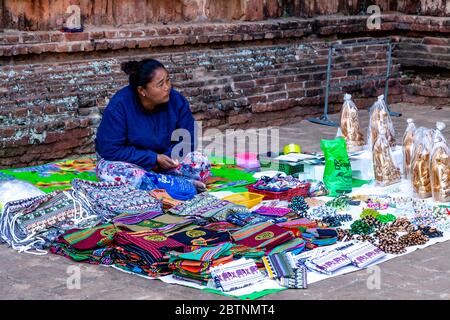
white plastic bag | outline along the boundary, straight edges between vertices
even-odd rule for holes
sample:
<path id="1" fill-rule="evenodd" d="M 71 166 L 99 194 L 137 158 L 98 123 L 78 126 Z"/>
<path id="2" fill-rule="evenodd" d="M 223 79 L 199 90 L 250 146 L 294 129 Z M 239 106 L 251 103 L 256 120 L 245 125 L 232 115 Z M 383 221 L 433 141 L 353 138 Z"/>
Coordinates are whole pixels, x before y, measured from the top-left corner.
<path id="1" fill-rule="evenodd" d="M 4 207 L 7 202 L 19 200 L 33 197 L 46 194 L 30 183 L 19 180 L 14 179 L 12 180 L 0 180 L 0 206 Z"/>

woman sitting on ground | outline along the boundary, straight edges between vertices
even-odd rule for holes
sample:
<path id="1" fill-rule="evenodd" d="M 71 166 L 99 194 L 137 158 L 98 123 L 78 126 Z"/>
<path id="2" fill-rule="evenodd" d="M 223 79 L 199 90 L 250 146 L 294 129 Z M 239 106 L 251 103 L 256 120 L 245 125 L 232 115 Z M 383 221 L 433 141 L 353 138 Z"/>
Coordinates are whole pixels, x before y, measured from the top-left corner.
<path id="1" fill-rule="evenodd" d="M 196 140 L 194 127 L 195 123 L 188 101 L 177 91 L 172 88 L 169 74 L 167 70 L 159 61 L 152 59 L 145 59 L 138 62 L 132 61 L 122 64 L 122 70 L 129 75 L 129 85 L 118 91 L 110 100 L 105 110 L 97 132 L 96 140 L 97 164 L 97 177 L 103 181 L 125 181 L 141 189 L 155 189 L 153 185 L 144 178 L 147 172 L 171 173 L 180 166 L 176 157 L 182 158 L 195 149 Z M 173 142 L 171 136 L 177 130 L 182 130 L 183 142 Z M 205 185 L 201 181 L 193 180 L 194 185 L 199 189 L 204 189 Z"/>

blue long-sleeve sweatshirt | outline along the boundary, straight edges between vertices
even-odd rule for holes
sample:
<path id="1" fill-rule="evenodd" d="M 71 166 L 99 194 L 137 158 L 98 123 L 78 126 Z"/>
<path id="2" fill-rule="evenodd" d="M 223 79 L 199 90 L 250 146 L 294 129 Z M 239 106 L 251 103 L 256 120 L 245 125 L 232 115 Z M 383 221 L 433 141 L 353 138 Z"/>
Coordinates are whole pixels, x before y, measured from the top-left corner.
<path id="1" fill-rule="evenodd" d="M 192 152 L 195 148 L 196 139 L 194 130 L 195 122 L 190 109 L 188 101 L 177 91 L 172 88 L 168 103 L 160 106 L 152 112 L 145 111 L 138 98 L 130 86 L 126 86 L 113 96 L 106 107 L 96 135 L 96 152 L 100 157 L 110 161 L 122 161 L 132 163 L 140 166 L 147 170 L 154 168 L 157 163 L 157 154 L 164 154 L 171 157 L 172 149 L 179 143 L 187 144 Z M 181 128 L 188 130 L 190 134 L 190 141 L 171 141 L 171 136 L 174 130 Z"/>

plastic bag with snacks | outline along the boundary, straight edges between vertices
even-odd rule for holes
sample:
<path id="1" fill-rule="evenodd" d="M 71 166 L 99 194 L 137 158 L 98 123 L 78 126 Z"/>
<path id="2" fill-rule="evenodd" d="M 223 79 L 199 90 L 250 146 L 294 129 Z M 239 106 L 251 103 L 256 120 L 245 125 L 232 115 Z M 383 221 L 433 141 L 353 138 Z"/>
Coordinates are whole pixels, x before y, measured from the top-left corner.
<path id="1" fill-rule="evenodd" d="M 392 152 L 389 144 L 386 137 L 386 127 L 381 127 L 380 130 L 381 130 L 377 135 L 377 139 L 374 144 L 373 149 L 373 157 L 374 175 L 376 184 L 380 186 L 385 186 L 393 184 L 398 182 L 401 180 L 401 176 L 400 169 L 396 166 Z"/>
<path id="2" fill-rule="evenodd" d="M 411 164 L 412 152 L 414 137 L 414 133 L 416 129 L 413 119 L 409 118 L 408 120 L 407 118 L 407 127 L 404 134 L 402 143 L 403 157 L 403 174 L 405 178 L 406 179 L 410 178 L 410 170 Z"/>
<path id="3" fill-rule="evenodd" d="M 388 109 L 384 100 L 384 95 L 379 95 L 376 101 L 373 105 L 370 110 L 370 116 L 368 134 L 368 144 L 370 149 L 373 148 L 374 143 L 377 141 L 378 135 L 381 131 L 382 127 L 386 128 L 386 138 L 390 146 L 394 147 L 396 143 L 395 138 L 395 132 L 393 124 Z"/>
<path id="4" fill-rule="evenodd" d="M 358 110 L 355 104 L 352 100 L 350 94 L 344 94 L 344 101 L 341 112 L 340 123 L 341 132 L 345 139 L 347 144 L 347 149 L 349 152 L 353 152 L 362 150 L 364 143 L 364 137 L 360 129 Z"/>
<path id="5" fill-rule="evenodd" d="M 433 147 L 431 153 L 431 175 L 432 195 L 434 201 L 441 202 L 450 202 L 450 149 L 442 133 L 445 127 L 444 122 L 437 122 L 436 125 L 437 129 L 434 134 Z"/>
<path id="6" fill-rule="evenodd" d="M 413 155 L 411 161 L 411 178 L 414 195 L 422 199 L 431 197 L 432 193 L 431 186 L 430 160 L 433 137 L 433 130 L 422 127 L 419 127 L 414 134 Z"/>

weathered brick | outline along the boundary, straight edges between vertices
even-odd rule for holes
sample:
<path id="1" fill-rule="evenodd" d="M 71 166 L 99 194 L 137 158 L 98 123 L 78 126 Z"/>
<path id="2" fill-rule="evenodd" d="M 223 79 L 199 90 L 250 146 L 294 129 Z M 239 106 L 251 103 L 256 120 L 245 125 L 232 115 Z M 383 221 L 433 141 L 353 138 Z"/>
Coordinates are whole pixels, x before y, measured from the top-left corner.
<path id="1" fill-rule="evenodd" d="M 141 39 L 137 40 L 137 46 L 140 48 L 147 48 L 151 47 L 151 40 L 149 39 Z"/>
<path id="2" fill-rule="evenodd" d="M 287 93 L 285 92 L 281 92 L 277 93 L 272 93 L 267 95 L 267 99 L 268 101 L 272 101 L 284 99 L 287 99 Z"/>
<path id="3" fill-rule="evenodd" d="M 89 33 L 87 32 L 76 32 L 70 33 L 72 32 L 67 32 L 65 33 L 64 34 L 64 40 L 67 41 L 84 41 L 89 40 Z"/>
<path id="4" fill-rule="evenodd" d="M 260 95 L 258 96 L 254 96 L 248 97 L 248 103 L 252 105 L 258 103 L 263 103 L 267 101 L 267 95 Z"/>
<path id="5" fill-rule="evenodd" d="M 241 82 L 235 82 L 234 84 L 235 88 L 239 89 L 248 88 L 252 88 L 256 86 L 256 85 L 255 81 L 245 81 Z"/>
<path id="6" fill-rule="evenodd" d="M 89 34 L 89 39 L 91 39 L 96 40 L 101 39 L 105 37 L 105 32 L 103 31 L 90 31 Z"/>

